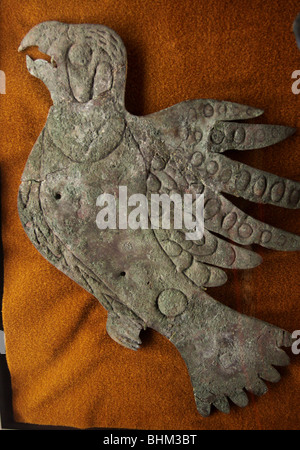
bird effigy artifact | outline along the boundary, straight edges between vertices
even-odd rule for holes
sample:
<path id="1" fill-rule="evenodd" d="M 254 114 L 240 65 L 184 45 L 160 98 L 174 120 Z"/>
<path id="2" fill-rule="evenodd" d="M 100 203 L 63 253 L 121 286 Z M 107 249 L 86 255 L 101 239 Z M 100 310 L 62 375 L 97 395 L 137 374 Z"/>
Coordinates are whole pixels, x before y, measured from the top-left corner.
<path id="1" fill-rule="evenodd" d="M 258 149 L 279 142 L 292 134 L 294 129 L 282 126 L 238 122 L 260 116 L 263 110 L 230 102 L 205 99 L 189 100 L 147 116 L 137 117 L 126 111 L 124 104 L 126 69 L 126 50 L 120 38 L 113 30 L 101 25 L 69 24 L 52 21 L 36 25 L 23 39 L 19 51 L 35 45 L 52 59 L 50 63 L 42 59 L 33 60 L 27 55 L 27 66 L 30 73 L 43 81 L 50 91 L 53 102 L 46 123 L 29 156 L 20 184 L 18 206 L 24 229 L 32 243 L 47 260 L 97 298 L 108 312 L 107 332 L 115 341 L 135 351 L 141 344 L 140 331 L 149 327 L 166 336 L 178 349 L 188 368 L 199 413 L 205 416 L 210 415 L 211 405 L 224 412 L 229 412 L 229 399 L 240 407 L 248 403 L 246 390 L 261 396 L 267 389 L 263 380 L 275 382 L 281 377 L 273 366 L 283 366 L 289 363 L 288 355 L 279 347 L 291 345 L 291 337 L 288 332 L 260 320 L 243 315 L 216 301 L 205 292 L 205 288 L 223 285 L 227 279 L 224 269 L 249 269 L 261 264 L 261 257 L 249 249 L 250 244 L 258 244 L 269 249 L 289 251 L 300 250 L 300 237 L 276 228 L 249 216 L 228 200 L 226 193 L 260 203 L 267 203 L 287 208 L 300 208 L 300 184 L 254 168 L 228 158 L 223 153 L 228 150 Z M 177 222 L 188 202 L 179 203 L 185 194 L 191 200 L 190 223 L 195 226 L 193 233 L 187 219 L 180 229 Z M 156 216 L 142 217 L 141 211 L 142 197 L 149 203 L 156 199 Z M 199 233 L 196 208 L 204 193 L 204 229 Z M 160 225 L 164 218 L 163 201 L 169 199 L 169 227 Z M 125 194 L 128 201 L 120 207 Z"/>

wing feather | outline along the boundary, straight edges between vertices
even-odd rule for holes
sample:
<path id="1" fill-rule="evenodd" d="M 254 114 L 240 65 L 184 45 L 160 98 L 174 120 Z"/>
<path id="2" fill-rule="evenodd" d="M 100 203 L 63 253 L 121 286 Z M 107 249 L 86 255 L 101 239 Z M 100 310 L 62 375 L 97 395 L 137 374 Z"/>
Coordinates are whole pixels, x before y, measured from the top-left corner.
<path id="1" fill-rule="evenodd" d="M 257 148 L 276 143 L 290 135 L 294 130 L 288 127 L 252 125 L 226 122 L 227 121 L 252 118 L 261 115 L 263 111 L 243 105 L 227 102 L 220 102 L 212 100 L 190 100 L 171 107 L 146 117 L 155 129 L 163 145 L 158 146 L 151 163 L 147 184 L 148 201 L 151 205 L 151 194 L 192 194 L 195 201 L 196 194 L 204 193 L 205 198 L 204 219 L 204 234 L 203 239 L 192 241 L 186 239 L 184 225 L 181 230 L 174 229 L 174 206 L 171 212 L 171 230 L 153 230 L 158 242 L 174 264 L 177 270 L 183 273 L 198 286 L 216 286 L 224 284 L 228 277 L 222 269 L 249 269 L 261 264 L 261 257 L 253 251 L 227 241 L 228 239 L 245 246 L 259 244 L 268 248 L 283 250 L 300 250 L 300 237 L 268 225 L 249 216 L 234 205 L 222 195 L 222 191 L 229 192 L 260 203 L 271 203 L 290 208 L 298 207 L 298 193 L 300 199 L 300 184 L 235 162 L 222 155 L 216 154 L 231 148 L 239 149 Z M 281 183 L 289 189 L 289 202 L 283 200 L 284 193 L 279 200 Z M 225 135 L 223 145 L 217 145 L 218 137 L 216 131 Z M 241 142 L 243 136 L 241 130 L 245 132 L 245 141 Z M 250 172 L 250 180 L 243 179 Z M 216 142 L 212 146 L 212 135 Z M 235 190 L 229 187 L 234 184 Z"/>

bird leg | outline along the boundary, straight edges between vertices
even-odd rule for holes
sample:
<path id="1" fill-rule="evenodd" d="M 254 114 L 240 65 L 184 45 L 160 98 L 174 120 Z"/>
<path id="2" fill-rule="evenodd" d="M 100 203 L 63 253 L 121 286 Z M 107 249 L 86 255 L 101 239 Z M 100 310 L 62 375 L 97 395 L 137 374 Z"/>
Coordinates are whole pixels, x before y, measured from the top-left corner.
<path id="1" fill-rule="evenodd" d="M 112 304 L 112 310 L 108 311 L 108 315 L 106 327 L 107 332 L 112 339 L 123 346 L 133 350 L 137 350 L 140 346 L 142 342 L 139 336 L 141 330 L 146 328 L 144 322 L 138 317 L 128 308 L 115 300 L 114 300 Z"/>

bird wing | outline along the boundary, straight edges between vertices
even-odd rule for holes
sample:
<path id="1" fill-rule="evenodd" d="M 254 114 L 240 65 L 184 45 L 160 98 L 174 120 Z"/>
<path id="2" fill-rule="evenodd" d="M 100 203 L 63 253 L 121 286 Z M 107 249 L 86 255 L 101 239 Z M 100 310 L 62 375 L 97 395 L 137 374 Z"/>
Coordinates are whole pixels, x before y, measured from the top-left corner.
<path id="1" fill-rule="evenodd" d="M 240 123 L 235 120 L 255 118 L 264 112 L 248 106 L 227 102 L 220 102 L 213 100 L 190 100 L 146 117 L 150 125 L 154 127 L 164 145 L 158 147 L 151 163 L 147 184 L 147 191 L 150 202 L 151 193 L 159 194 L 190 193 L 194 195 L 204 193 L 204 234 L 201 240 L 186 240 L 184 230 L 170 229 L 154 230 L 156 237 L 164 251 L 172 260 L 178 271 L 182 272 L 198 286 L 216 286 L 224 284 L 228 278 L 222 269 L 247 269 L 257 266 L 262 261 L 259 255 L 245 247 L 254 244 L 277 250 L 300 250 L 300 237 L 296 235 L 276 228 L 250 216 L 230 202 L 222 193 L 227 193 L 260 203 L 268 203 L 288 208 L 299 208 L 300 192 L 300 184 L 254 168 L 228 158 L 222 153 L 229 149 L 240 150 L 254 149 L 274 144 L 292 134 L 295 130 L 285 126 Z"/>

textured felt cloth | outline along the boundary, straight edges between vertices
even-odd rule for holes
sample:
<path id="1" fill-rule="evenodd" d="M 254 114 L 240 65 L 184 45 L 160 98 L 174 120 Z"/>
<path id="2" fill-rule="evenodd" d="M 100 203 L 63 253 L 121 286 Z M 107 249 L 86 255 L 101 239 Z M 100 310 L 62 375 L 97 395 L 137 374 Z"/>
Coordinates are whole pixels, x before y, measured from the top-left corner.
<path id="1" fill-rule="evenodd" d="M 19 181 L 28 156 L 46 120 L 51 101 L 47 87 L 27 72 L 24 55 L 17 52 L 20 41 L 35 24 L 48 20 L 56 20 L 74 23 L 100 23 L 112 27 L 123 39 L 128 52 L 127 110 L 138 115 L 151 113 L 190 98 L 211 98 L 234 101 L 265 109 L 265 114 L 260 121 L 298 127 L 299 131 L 285 142 L 266 149 L 239 153 L 236 158 L 248 164 L 300 181 L 300 139 L 299 96 L 292 94 L 292 72 L 300 68 L 300 56 L 292 30 L 292 23 L 300 8 L 299 0 L 117 0 L 52 0 L 1 0 L 0 69 L 6 73 L 6 95 L 1 95 L 0 135 L 5 273 L 3 312 L 8 362 L 12 380 L 14 417 L 17 422 L 81 427 L 100 427 L 158 429 L 296 429 L 300 426 L 300 388 L 299 357 L 291 355 L 292 365 L 279 371 L 283 376 L 279 384 L 268 383 L 269 392 L 261 398 L 250 396 L 250 405 L 244 409 L 233 406 L 230 416 L 217 412 L 204 419 L 197 413 L 187 369 L 177 350 L 164 338 L 150 329 L 142 334 L 143 346 L 138 352 L 127 350 L 110 339 L 105 331 L 106 313 L 97 300 L 43 259 L 25 235 L 18 217 L 16 202 Z M 215 298 L 239 311 L 267 321 L 290 331 L 300 328 L 299 297 L 299 254 L 270 251 L 257 248 L 265 261 L 255 270 L 230 272 L 227 285 L 208 290 Z M 291 232 L 299 232 L 300 212 L 283 210 L 275 207 L 254 205 L 238 200 L 247 212 Z"/>

